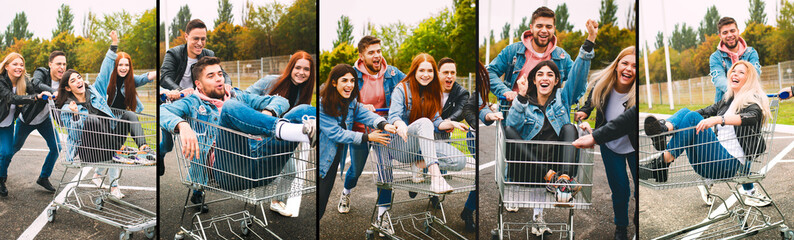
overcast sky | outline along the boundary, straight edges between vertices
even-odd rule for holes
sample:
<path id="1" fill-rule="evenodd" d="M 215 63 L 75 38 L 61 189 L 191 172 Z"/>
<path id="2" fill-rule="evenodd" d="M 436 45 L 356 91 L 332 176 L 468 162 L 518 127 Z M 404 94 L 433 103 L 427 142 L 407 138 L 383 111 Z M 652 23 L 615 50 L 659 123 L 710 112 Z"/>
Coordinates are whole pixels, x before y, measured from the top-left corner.
<path id="1" fill-rule="evenodd" d="M 122 0 L 92 0 L 70 1 L 30 0 L 22 1 L 3 1 L 3 7 L 0 7 L 0 29 L 4 32 L 6 28 L 13 20 L 17 13 L 24 11 L 27 17 L 29 23 L 28 30 L 33 33 L 35 38 L 51 39 L 52 35 L 52 31 L 56 28 L 56 21 L 58 9 L 62 3 L 67 3 L 71 8 L 74 17 L 73 21 L 74 31 L 75 35 L 80 35 L 82 31 L 83 17 L 90 11 L 97 13 L 100 18 L 102 15 L 121 11 L 123 9 L 134 15 L 141 13 L 156 6 L 156 1 L 152 0 L 120 1 Z"/>
<path id="2" fill-rule="evenodd" d="M 515 30 L 521 23 L 522 17 L 527 17 L 527 21 L 531 20 L 532 13 L 538 8 L 544 5 L 553 10 L 559 5 L 566 3 L 569 14 L 568 22 L 574 25 L 574 31 L 584 31 L 587 19 L 592 19 L 598 21 L 599 17 L 600 1 L 592 0 L 563 1 L 559 0 L 531 1 L 513 0 L 480 0 L 479 17 L 479 31 L 478 44 L 482 44 L 483 41 L 493 29 L 496 40 L 499 40 L 504 24 L 511 21 L 511 15 L 514 15 L 513 22 L 510 29 Z M 617 25 L 623 28 L 626 28 L 626 15 L 630 4 L 635 2 L 632 0 L 615 0 L 618 7 L 616 14 L 617 20 Z M 491 9 L 489 15 L 489 3 Z M 490 25 L 488 24 L 489 18 L 490 14 Z M 643 1 L 642 4 L 648 1 Z M 514 2 L 515 7 L 512 7 Z"/>
<path id="3" fill-rule="evenodd" d="M 668 38 L 673 31 L 675 23 L 685 23 L 696 31 L 708 8 L 715 5 L 721 17 L 728 16 L 733 17 L 737 21 L 740 32 L 745 30 L 745 23 L 749 18 L 749 2 L 745 0 L 696 1 L 688 0 L 665 0 L 664 4 L 666 28 L 668 30 L 664 31 L 664 25 L 662 19 L 662 1 L 642 1 L 640 5 L 640 45 L 644 46 L 647 39 L 649 50 L 653 51 L 657 32 L 661 31 L 665 32 Z M 775 3 L 780 1 L 766 0 L 765 12 L 767 13 L 766 24 L 776 26 L 776 7 Z"/>
<path id="4" fill-rule="evenodd" d="M 174 17 L 175 17 L 181 6 L 188 5 L 193 19 L 197 18 L 202 20 L 207 26 L 209 31 L 214 28 L 214 22 L 217 18 L 218 14 L 218 0 L 161 0 L 160 21 L 166 23 L 169 27 Z M 230 0 L 229 2 L 232 4 L 233 24 L 242 25 L 242 15 L 245 5 L 246 0 Z M 262 6 L 275 1 L 273 0 L 253 0 L 254 6 Z M 294 0 L 274 0 L 287 7 L 291 6 Z"/>
<path id="5" fill-rule="evenodd" d="M 332 1 L 324 0 L 320 2 L 320 49 L 330 51 L 337 36 L 337 22 L 343 14 L 348 16 L 354 26 L 353 33 L 354 45 L 362 36 L 362 31 L 368 21 L 378 26 L 394 23 L 401 21 L 406 24 L 416 26 L 420 21 L 440 12 L 445 8 L 452 9 L 452 0 L 402 0 L 398 1 L 390 0 L 338 0 Z"/>

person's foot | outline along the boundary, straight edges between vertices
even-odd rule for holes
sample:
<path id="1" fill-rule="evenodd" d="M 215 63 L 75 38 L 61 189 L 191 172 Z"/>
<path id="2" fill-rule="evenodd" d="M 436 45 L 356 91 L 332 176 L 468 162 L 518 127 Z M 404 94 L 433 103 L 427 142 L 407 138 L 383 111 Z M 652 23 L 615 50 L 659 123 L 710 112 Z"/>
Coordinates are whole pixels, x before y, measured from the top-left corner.
<path id="1" fill-rule="evenodd" d="M 124 194 L 119 191 L 121 190 L 117 187 L 111 187 L 110 195 L 115 198 L 117 199 L 121 199 L 126 196 Z"/>
<path id="2" fill-rule="evenodd" d="M 653 178 L 658 182 L 667 182 L 668 174 L 668 168 L 670 164 L 665 162 L 662 154 L 658 157 L 652 160 L 648 163 L 641 166 L 639 170 L 639 178 L 645 180 Z"/>
<path id="3" fill-rule="evenodd" d="M 713 186 L 712 184 L 707 184 L 709 185 L 699 185 L 698 187 L 702 200 L 709 206 L 711 206 L 713 204 L 714 198 L 711 196 L 709 196 L 710 192 L 710 191 Z"/>
<path id="4" fill-rule="evenodd" d="M 156 154 L 148 145 L 144 145 L 141 149 L 142 150 L 138 151 L 135 159 L 135 164 L 147 166 L 150 166 L 156 164 Z"/>
<path id="5" fill-rule="evenodd" d="M 539 237 L 544 236 L 548 236 L 552 234 L 552 233 L 551 229 L 547 226 L 545 220 L 544 221 L 542 215 L 541 215 L 536 219 L 535 220 L 534 219 L 535 225 L 532 226 L 531 231 L 534 234 Z"/>
<path id="6" fill-rule="evenodd" d="M 7 197 L 8 193 L 5 183 L 6 183 L 7 177 L 0 177 L 0 196 L 5 197 Z"/>
<path id="7" fill-rule="evenodd" d="M 287 217 L 291 217 L 293 215 L 287 211 L 286 206 L 283 202 L 279 201 L 273 202 L 271 200 L 270 209 L 270 210 L 278 213 L 283 216 Z"/>
<path id="8" fill-rule="evenodd" d="M 194 192 L 190 199 L 193 204 L 202 204 L 200 205 L 195 207 L 196 211 L 200 211 L 202 213 L 207 213 L 209 210 L 207 205 L 205 204 L 203 204 L 204 197 L 203 196 L 203 192 Z"/>
<path id="9" fill-rule="evenodd" d="M 581 190 L 581 186 L 579 186 L 577 181 L 566 174 L 561 174 L 557 179 L 555 183 L 557 187 L 555 194 L 556 195 L 556 199 L 558 203 L 565 203 L 563 204 L 557 204 L 560 206 L 565 206 L 569 207 L 574 206 L 569 203 L 573 201 L 576 194 Z"/>
<path id="10" fill-rule="evenodd" d="M 303 121 L 303 134 L 307 135 L 310 141 L 310 146 L 314 148 L 317 144 L 316 127 L 316 121 L 314 117 L 308 116 L 304 116 Z"/>
<path id="11" fill-rule="evenodd" d="M 120 149 L 116 151 L 117 156 L 118 155 L 122 155 L 127 156 L 134 155 L 138 150 L 132 147 L 124 145 L 122 145 Z"/>
<path id="12" fill-rule="evenodd" d="M 464 208 L 459 217 L 463 220 L 465 228 L 464 227 L 465 231 L 472 232 L 476 230 L 476 226 L 473 215 L 473 210 L 468 209 Z"/>
<path id="13" fill-rule="evenodd" d="M 556 193 L 556 191 L 557 187 L 553 184 L 551 183 L 555 182 L 558 177 L 557 172 L 551 169 L 549 169 L 549 170 L 544 177 L 544 179 L 546 182 L 546 190 L 551 193 Z"/>
<path id="14" fill-rule="evenodd" d="M 96 188 L 102 188 L 102 185 L 103 181 L 102 176 L 95 173 L 93 176 L 91 181 L 98 187 Z"/>
<path id="15" fill-rule="evenodd" d="M 627 227 L 623 226 L 624 227 L 618 226 L 616 226 L 614 239 L 617 240 L 628 240 L 627 234 L 628 236 Z"/>
<path id="16" fill-rule="evenodd" d="M 350 201 L 350 194 L 347 194 L 341 193 L 338 205 L 338 209 L 339 213 L 348 213 L 350 210 L 350 205 L 349 207 Z"/>
<path id="17" fill-rule="evenodd" d="M 740 188 L 740 192 L 745 198 L 744 202 L 746 205 L 758 207 L 764 207 L 770 205 L 773 201 L 767 196 L 756 189 L 753 189 L 748 191 L 744 191 L 743 188 Z"/>
<path id="18" fill-rule="evenodd" d="M 412 175 L 411 180 L 413 183 L 420 183 L 425 181 L 425 180 L 422 173 L 422 169 L 417 166 L 416 165 L 415 163 L 411 163 L 410 165 L 411 167 L 411 171 Z"/>
<path id="19" fill-rule="evenodd" d="M 133 165 L 134 164 L 136 164 L 136 155 L 132 154 L 133 155 L 121 154 L 117 154 L 112 157 L 112 160 L 115 162 Z"/>
<path id="20" fill-rule="evenodd" d="M 431 206 L 435 209 L 441 209 L 441 206 L 439 198 L 436 196 L 431 196 L 429 199 Z"/>
<path id="21" fill-rule="evenodd" d="M 390 216 L 388 211 L 382 215 L 378 218 L 379 224 L 381 228 L 381 232 L 380 230 L 379 235 L 381 237 L 385 237 L 384 231 L 387 234 L 392 235 L 394 234 L 394 230 L 392 226 Z"/>
<path id="22" fill-rule="evenodd" d="M 431 186 L 430 190 L 434 193 L 439 194 L 443 194 L 453 192 L 454 189 L 441 177 L 439 177 L 435 180 L 431 180 Z"/>
<path id="23" fill-rule="evenodd" d="M 653 116 L 649 116 L 645 118 L 644 129 L 647 136 L 652 136 L 659 135 L 666 132 L 668 130 L 664 119 L 658 120 Z M 664 135 L 660 136 L 656 136 L 651 138 L 653 145 L 655 149 L 661 151 L 666 149 L 666 139 Z"/>
<path id="24" fill-rule="evenodd" d="M 516 206 L 511 204 L 506 204 L 505 206 L 505 210 L 509 212 L 518 212 L 519 210 L 520 209 Z"/>
<path id="25" fill-rule="evenodd" d="M 45 178 L 39 177 L 36 183 L 41 186 L 45 189 L 50 192 L 55 192 L 56 190 L 51 184 L 47 177 Z"/>

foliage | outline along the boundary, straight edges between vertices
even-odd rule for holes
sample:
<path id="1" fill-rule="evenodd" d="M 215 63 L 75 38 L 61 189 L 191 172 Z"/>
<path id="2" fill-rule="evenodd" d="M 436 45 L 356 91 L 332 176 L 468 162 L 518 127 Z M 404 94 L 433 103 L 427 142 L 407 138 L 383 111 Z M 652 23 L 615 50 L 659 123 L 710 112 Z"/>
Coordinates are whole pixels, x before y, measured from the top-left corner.
<path id="1" fill-rule="evenodd" d="M 56 20 L 56 29 L 54 29 L 52 33 L 52 37 L 56 36 L 62 32 L 73 33 L 73 26 L 72 21 L 73 23 L 74 16 L 69 5 L 61 4 L 61 5 L 58 11 L 58 16 Z"/>
<path id="2" fill-rule="evenodd" d="M 555 14 L 556 20 L 555 25 L 557 30 L 560 31 L 572 31 L 573 29 L 573 24 L 569 23 L 568 21 L 569 15 L 567 6 L 566 2 L 562 4 L 557 6 L 554 12 Z"/>
<path id="3" fill-rule="evenodd" d="M 501 39 L 508 39 L 510 38 L 509 33 L 510 35 L 510 24 L 506 22 L 502 29 L 501 35 Z"/>
<path id="4" fill-rule="evenodd" d="M 381 39 L 381 49 L 383 57 L 389 65 L 395 62 L 398 56 L 400 46 L 410 35 L 409 28 L 411 27 L 399 21 L 398 22 L 380 26 L 379 28 L 374 28 L 370 31 L 370 35 Z M 357 45 L 349 44 L 356 49 Z"/>
<path id="5" fill-rule="evenodd" d="M 211 31 L 208 31 L 207 35 L 206 48 L 214 51 L 216 57 L 219 57 L 223 61 L 228 61 L 236 59 L 234 55 L 237 51 L 236 37 L 240 36 L 242 32 L 242 27 L 238 25 L 233 25 L 226 22 L 222 22 Z"/>
<path id="6" fill-rule="evenodd" d="M 7 30 L 4 34 L 6 47 L 7 46 L 13 45 L 16 39 L 32 38 L 33 33 L 28 31 L 27 27 L 29 23 L 28 24 L 27 17 L 24 11 L 19 13 L 17 13 L 11 23 L 7 26 Z"/>
<path id="7" fill-rule="evenodd" d="M 474 6 L 474 0 L 457 0 L 453 6 L 455 6 L 455 11 L 453 17 L 454 27 L 450 36 L 450 39 L 454 39 L 454 44 L 452 44 L 450 57 L 457 60 L 457 71 L 461 73 L 476 72 L 475 62 L 470 60 L 477 58 L 476 52 L 472 50 L 477 48 L 477 35 L 471 30 L 476 29 L 476 24 L 477 20 L 476 13 Z"/>
<path id="8" fill-rule="evenodd" d="M 317 17 L 316 9 L 317 1 L 313 0 L 296 0 L 287 10 L 287 11 L 279 20 L 275 28 L 274 35 L 275 42 L 280 44 L 277 54 L 284 55 L 291 54 L 298 50 L 303 50 L 312 53 L 316 53 L 317 49 L 317 24 L 315 24 Z"/>
<path id="9" fill-rule="evenodd" d="M 687 26 L 685 22 L 680 24 L 675 24 L 674 29 L 670 38 L 669 43 L 670 47 L 679 51 L 693 47 L 697 44 L 697 35 L 694 31 L 691 26 Z"/>
<path id="10" fill-rule="evenodd" d="M 333 43 L 334 48 L 343 43 L 350 45 L 354 44 L 353 43 L 353 26 L 348 16 L 342 15 L 337 22 L 337 39 Z"/>
<path id="11" fill-rule="evenodd" d="M 599 21 L 599 25 L 606 25 L 610 24 L 614 25 L 617 19 L 616 14 L 618 8 L 614 1 L 615 0 L 601 0 L 601 7 L 599 11 L 600 16 Z"/>
<path id="12" fill-rule="evenodd" d="M 527 16 L 523 17 L 521 22 L 516 29 L 514 33 L 516 33 L 513 35 L 519 38 L 525 31 L 530 29 L 530 23 L 527 17 L 525 17 Z"/>
<path id="13" fill-rule="evenodd" d="M 719 13 L 715 5 L 708 8 L 703 20 L 700 22 L 700 26 L 698 28 L 698 32 L 699 42 L 705 42 L 708 35 L 714 35 L 718 34 L 719 30 L 717 28 L 717 24 L 720 18 Z"/>
<path id="14" fill-rule="evenodd" d="M 750 18 L 746 21 L 746 25 L 750 25 L 752 23 L 757 23 L 763 25 L 767 24 L 766 23 L 766 14 L 764 11 L 765 7 L 765 3 L 761 0 L 749 0 L 750 7 L 749 8 Z"/>
<path id="15" fill-rule="evenodd" d="M 355 47 L 352 46 L 345 43 L 343 43 L 335 47 L 331 52 L 323 51 L 320 55 L 320 64 L 318 77 L 318 81 L 321 83 L 325 82 L 327 79 L 331 69 L 338 64 L 348 64 L 353 65 L 358 57 L 358 52 Z"/>
<path id="16" fill-rule="evenodd" d="M 219 0 L 218 3 L 217 13 L 218 17 L 214 22 L 214 24 L 215 28 L 219 27 L 223 22 L 231 24 L 233 23 L 233 16 L 232 12 L 233 6 L 229 1 L 230 0 Z"/>
<path id="17" fill-rule="evenodd" d="M 180 8 L 176 15 L 171 22 L 170 27 L 169 38 L 171 39 L 181 37 L 180 30 L 185 30 L 187 23 L 191 20 L 192 16 L 189 8 L 187 4 L 186 4 Z"/>
<path id="18" fill-rule="evenodd" d="M 245 31 L 245 34 L 250 35 L 244 39 L 253 39 L 253 42 L 243 43 L 253 45 L 249 48 L 242 48 L 244 49 L 248 49 L 253 53 L 255 58 L 266 56 L 273 56 L 277 55 L 278 45 L 275 41 L 274 36 L 274 30 L 279 20 L 286 12 L 286 6 L 277 2 L 272 2 L 262 6 L 255 7 L 251 5 L 248 6 L 249 11 L 248 16 L 244 24 L 251 31 Z"/>
<path id="19" fill-rule="evenodd" d="M 656 49 L 660 49 L 660 48 L 664 47 L 664 36 L 662 32 L 660 31 L 658 31 L 656 36 L 654 45 Z"/>

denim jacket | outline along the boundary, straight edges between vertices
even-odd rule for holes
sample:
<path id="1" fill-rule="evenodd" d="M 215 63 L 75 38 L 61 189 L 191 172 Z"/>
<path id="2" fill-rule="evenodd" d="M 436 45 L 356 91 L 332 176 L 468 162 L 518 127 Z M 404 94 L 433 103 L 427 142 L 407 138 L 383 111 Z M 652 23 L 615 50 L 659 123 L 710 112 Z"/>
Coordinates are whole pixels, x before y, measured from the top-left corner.
<path id="1" fill-rule="evenodd" d="M 62 123 L 67 130 L 68 135 L 67 137 L 68 145 L 66 151 L 67 159 L 73 159 L 76 155 L 76 146 L 81 145 L 81 137 L 85 119 L 89 112 L 87 108 L 80 104 L 77 105 L 79 115 L 74 115 L 69 108 L 69 104 L 72 100 L 67 100 L 65 104 L 61 107 L 61 114 L 60 118 Z M 104 113 L 111 118 L 117 118 L 107 103 L 107 95 L 102 93 L 98 86 L 102 84 L 101 82 L 97 81 L 90 87 L 86 89 L 90 92 L 87 101 L 90 101 L 91 106 Z M 111 129 L 115 129 L 115 125 L 116 121 L 108 121 Z"/>
<path id="2" fill-rule="evenodd" d="M 715 99 L 715 103 L 721 101 L 727 89 L 727 72 L 733 64 L 732 60 L 728 54 L 718 49 L 710 56 L 709 60 L 710 74 L 712 83 L 715 85 L 716 90 Z M 748 46 L 743 54 L 739 58 L 739 60 L 744 60 L 749 62 L 754 65 L 759 75 L 761 74 L 761 66 L 759 62 L 759 57 L 757 51 Z"/>
<path id="3" fill-rule="evenodd" d="M 362 123 L 375 129 L 379 123 L 386 121 L 384 118 L 364 108 L 363 105 L 354 99 L 348 106 L 347 115 L 344 119 L 346 128 L 342 129 L 339 123 L 343 120 L 343 116 L 334 117 L 327 115 L 323 109 L 322 103 L 319 105 L 320 117 L 320 143 L 319 147 L 321 152 L 319 161 L 320 167 L 319 171 L 321 178 L 324 178 L 331 166 L 335 157 L 338 153 L 345 157 L 347 153 L 347 146 L 342 147 L 342 152 L 337 153 L 337 144 L 360 144 L 364 133 L 352 131 L 353 121 Z"/>
<path id="4" fill-rule="evenodd" d="M 504 93 L 512 90 L 514 84 L 526 60 L 525 55 L 526 48 L 522 42 L 516 42 L 503 49 L 499 54 L 487 67 L 489 74 L 491 92 L 497 96 L 503 96 Z M 587 53 L 580 46 L 579 57 L 587 60 L 587 64 L 586 71 L 576 71 L 575 68 L 577 63 L 573 61 L 568 53 L 560 47 L 556 46 L 551 55 L 551 60 L 558 66 L 560 73 L 560 78 L 563 83 L 570 79 L 575 80 L 582 79 L 586 80 L 588 76 L 590 60 L 594 57 L 593 51 Z M 502 100 L 500 104 L 507 105 L 506 101 Z M 504 74 L 504 81 L 499 78 Z M 507 72 L 510 68 L 513 71 Z"/>
<path id="5" fill-rule="evenodd" d="M 406 125 L 410 125 L 409 118 L 412 102 L 411 94 L 410 89 L 405 87 L 402 83 L 399 83 L 394 89 L 391 95 L 391 103 L 389 108 L 388 121 L 390 124 L 394 124 L 395 122 L 399 120 L 403 121 Z M 430 119 L 433 123 L 436 132 L 440 132 L 438 129 L 439 125 L 444 121 L 437 112 L 433 119 Z"/>
<path id="6" fill-rule="evenodd" d="M 553 128 L 558 135 L 563 125 L 570 123 L 570 106 L 578 102 L 579 98 L 585 94 L 587 83 L 587 77 L 590 67 L 590 62 L 594 53 L 584 53 L 584 50 L 580 50 L 579 55 L 570 70 L 575 77 L 570 79 L 573 81 L 565 82 L 564 87 L 556 91 L 554 99 L 550 99 L 546 104 L 546 109 L 545 116 L 538 106 L 528 103 L 521 103 L 517 98 L 513 100 L 512 105 L 505 120 L 507 125 L 512 127 L 519 131 L 522 139 L 529 140 L 535 137 L 540 131 L 544 123 L 544 117 L 548 119 Z"/>
<path id="7" fill-rule="evenodd" d="M 185 121 L 185 118 L 189 118 L 201 120 L 217 126 L 220 122 L 220 111 L 215 105 L 200 99 L 196 94 L 192 94 L 169 104 L 164 104 L 160 105 L 160 127 L 172 133 L 176 132 L 176 127 L 178 123 Z M 231 93 L 231 98 L 238 100 L 246 104 L 259 111 L 266 109 L 270 110 L 281 116 L 289 106 L 286 99 L 279 96 L 262 96 L 245 93 L 244 91 L 234 88 Z M 211 146 L 213 141 L 217 134 L 217 129 L 207 129 L 205 125 L 196 125 L 191 122 L 191 127 L 196 133 L 202 147 L 201 153 L 205 155 L 207 151 L 206 146 Z M 255 144 L 250 147 L 255 147 Z"/>
<path id="8" fill-rule="evenodd" d="M 385 103 L 388 107 L 390 104 L 392 91 L 398 83 L 404 79 L 406 75 L 394 66 L 388 65 L 386 69 L 386 73 L 384 74 L 384 78 L 383 82 L 385 98 Z M 354 68 L 356 72 L 356 77 L 358 85 L 360 91 L 364 83 L 363 82 L 363 74 L 358 68 Z"/>
<path id="9" fill-rule="evenodd" d="M 261 95 L 269 95 L 269 93 L 275 85 L 280 75 L 267 75 L 260 79 L 252 85 L 247 88 L 245 92 L 252 94 Z"/>

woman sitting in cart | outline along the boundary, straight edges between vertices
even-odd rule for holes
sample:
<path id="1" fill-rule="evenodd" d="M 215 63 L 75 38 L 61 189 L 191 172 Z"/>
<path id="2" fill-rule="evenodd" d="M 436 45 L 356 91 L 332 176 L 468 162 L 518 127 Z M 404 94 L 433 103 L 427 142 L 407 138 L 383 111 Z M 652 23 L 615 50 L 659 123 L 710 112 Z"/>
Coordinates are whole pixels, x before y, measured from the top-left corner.
<path id="1" fill-rule="evenodd" d="M 728 70 L 729 90 L 722 100 L 712 105 L 696 111 L 681 109 L 666 120 L 658 120 L 653 116 L 646 117 L 644 125 L 645 133 L 651 137 L 655 149 L 664 153 L 641 167 L 638 175 L 642 179 L 654 178 L 658 182 L 666 182 L 668 178 L 668 170 L 671 163 L 680 155 L 685 152 L 695 172 L 704 178 L 713 179 L 721 179 L 733 177 L 739 174 L 747 174 L 751 160 L 766 150 L 765 142 L 761 134 L 764 123 L 771 118 L 769 100 L 760 83 L 760 76 L 752 64 L 746 61 L 738 61 Z M 745 203 L 752 206 L 765 206 L 771 203 L 770 199 L 759 191 L 755 191 L 752 183 L 743 184 L 743 194 L 748 196 Z M 687 129 L 672 133 L 672 138 L 666 143 L 666 137 L 672 130 Z M 716 127 L 716 132 L 711 127 Z"/>

